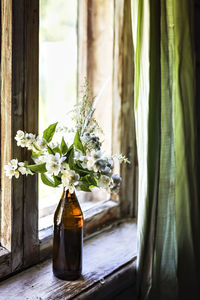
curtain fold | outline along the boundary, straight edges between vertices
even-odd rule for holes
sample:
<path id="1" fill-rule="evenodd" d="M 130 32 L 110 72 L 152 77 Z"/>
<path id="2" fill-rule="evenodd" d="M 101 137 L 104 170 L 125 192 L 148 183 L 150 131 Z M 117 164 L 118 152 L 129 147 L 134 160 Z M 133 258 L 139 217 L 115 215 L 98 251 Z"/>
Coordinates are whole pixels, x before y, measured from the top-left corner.
<path id="1" fill-rule="evenodd" d="M 132 0 L 132 15 L 133 35 L 135 54 L 135 106 L 136 128 L 139 170 L 138 228 L 138 242 L 139 246 L 138 263 L 138 299 L 182 299 L 200 299 L 200 209 L 199 186 L 197 174 L 197 121 L 195 117 L 195 87 L 196 83 L 194 29 L 194 2 L 187 0 Z"/>

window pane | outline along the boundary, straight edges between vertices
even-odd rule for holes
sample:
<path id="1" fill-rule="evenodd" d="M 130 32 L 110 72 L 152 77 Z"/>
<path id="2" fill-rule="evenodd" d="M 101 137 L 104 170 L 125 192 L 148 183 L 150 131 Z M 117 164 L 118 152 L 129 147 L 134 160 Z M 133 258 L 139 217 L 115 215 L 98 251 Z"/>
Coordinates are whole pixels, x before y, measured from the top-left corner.
<path id="1" fill-rule="evenodd" d="M 77 87 L 77 0 L 40 0 L 40 53 L 39 70 L 40 74 L 39 81 L 39 133 L 42 135 L 43 130 L 47 128 L 51 124 L 58 121 L 62 124 L 63 123 L 67 124 L 67 112 L 71 110 L 76 101 Z M 39 229 L 52 225 L 52 215 L 56 204 L 61 196 L 62 188 L 58 188 L 56 189 L 48 187 L 43 184 L 39 181 L 39 215 L 40 219 L 39 224 Z"/>

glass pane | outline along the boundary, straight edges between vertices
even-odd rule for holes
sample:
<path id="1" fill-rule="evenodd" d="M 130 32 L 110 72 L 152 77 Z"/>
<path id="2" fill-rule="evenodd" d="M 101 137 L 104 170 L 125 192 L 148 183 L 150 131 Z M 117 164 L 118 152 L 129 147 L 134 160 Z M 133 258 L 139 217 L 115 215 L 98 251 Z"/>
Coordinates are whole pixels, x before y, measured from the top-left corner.
<path id="1" fill-rule="evenodd" d="M 42 134 L 43 130 L 47 128 L 51 123 L 58 122 L 67 124 L 67 112 L 71 110 L 76 101 L 77 93 L 77 0 L 40 0 L 40 41 L 39 64 L 39 71 L 40 75 L 39 80 L 39 133 Z M 39 181 L 39 229 L 52 225 L 52 215 L 56 204 L 60 198 L 62 190 L 62 188 L 58 188 L 56 189 L 48 187 L 43 184 Z"/>

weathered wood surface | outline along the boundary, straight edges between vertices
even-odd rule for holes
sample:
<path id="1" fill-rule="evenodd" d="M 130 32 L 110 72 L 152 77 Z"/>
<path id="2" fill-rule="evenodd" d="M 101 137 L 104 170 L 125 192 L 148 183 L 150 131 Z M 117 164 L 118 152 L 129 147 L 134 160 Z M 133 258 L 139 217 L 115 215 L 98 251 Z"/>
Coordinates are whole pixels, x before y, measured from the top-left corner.
<path id="1" fill-rule="evenodd" d="M 26 132 L 38 134 L 38 117 L 39 79 L 39 0 L 24 0 L 25 10 L 25 58 L 25 75 L 24 108 L 24 125 Z M 32 176 L 28 176 L 25 178 L 24 191 L 24 267 L 35 263 L 39 260 L 39 251 L 38 228 L 38 182 L 37 175 Z M 30 152 L 26 152 L 26 159 L 30 161 Z"/>
<path id="2" fill-rule="evenodd" d="M 23 151 L 14 142 L 14 136 L 19 128 L 23 129 L 23 105 L 24 71 L 23 32 L 23 1 L 11 0 L 1 0 L 2 37 L 1 60 L 2 67 L 1 70 L 1 164 L 3 166 L 12 158 L 18 157 L 21 161 L 23 158 Z M 18 269 L 22 266 L 23 248 L 23 240 L 22 236 L 23 232 L 22 226 L 23 222 L 23 180 L 21 177 L 17 182 L 14 178 L 11 185 L 11 180 L 5 177 L 4 168 L 2 167 L 1 185 L 2 199 L 1 240 L 1 244 L 11 252 L 11 270 L 14 271 Z M 2 272 L 0 266 L 0 277 L 6 273 Z"/>
<path id="3" fill-rule="evenodd" d="M 77 67 L 78 71 L 77 77 L 78 81 L 78 91 L 80 91 L 82 87 L 84 80 L 87 76 L 87 61 L 88 57 L 87 53 L 88 37 L 88 0 L 82 0 L 78 2 L 78 69 Z"/>
<path id="4" fill-rule="evenodd" d="M 24 152 L 22 148 L 17 146 L 17 144 L 14 138 L 18 129 L 23 129 L 24 121 L 24 113 L 23 109 L 24 101 L 24 35 L 23 37 L 24 20 L 21 16 L 24 14 L 24 10 L 23 1 L 12 0 L 12 14 L 13 18 L 12 25 L 12 89 L 12 118 L 11 124 L 12 132 L 11 140 L 12 154 L 12 159 L 17 157 L 20 161 L 24 161 Z M 23 186 L 24 178 L 22 177 L 17 180 L 15 179 L 12 180 L 12 249 L 12 272 L 20 269 L 23 264 L 23 206 L 24 184 Z"/>
<path id="5" fill-rule="evenodd" d="M 85 236 L 86 236 L 92 233 L 113 222 L 118 219 L 120 214 L 119 209 L 119 205 L 113 201 L 111 200 L 109 201 L 105 201 L 102 203 L 100 203 L 94 207 L 90 208 L 89 210 L 84 212 L 84 217 L 85 221 L 84 224 L 84 232 Z"/>
<path id="6" fill-rule="evenodd" d="M 12 20 L 12 5 L 11 1 L 1 1 L 2 13 L 2 40 L 1 63 L 1 165 L 6 164 L 11 158 L 12 153 L 11 148 L 12 129 L 11 127 L 12 105 L 11 106 L 12 98 L 12 32 L 11 28 Z M 11 213 L 11 197 L 12 193 L 11 186 L 11 181 L 6 177 L 5 177 L 3 168 L 1 168 L 2 172 L 1 177 L 1 195 L 2 199 L 1 204 L 1 244 L 9 250 L 11 250 L 11 234 L 12 228 L 11 224 L 12 220 Z"/>
<path id="7" fill-rule="evenodd" d="M 39 0 L 1 0 L 2 35 L 1 64 L 1 148 L 1 165 L 4 166 L 12 158 L 17 158 L 21 161 L 27 159 L 24 150 L 16 145 L 14 138 L 18 129 L 32 132 L 37 131 L 38 109 L 38 41 L 39 11 L 38 6 Z M 39 248 L 37 226 L 37 219 L 38 215 L 37 206 L 37 178 L 30 178 L 20 177 L 18 180 L 14 179 L 12 181 L 5 176 L 3 167 L 2 166 L 1 183 L 1 192 L 2 196 L 1 207 L 2 211 L 1 224 L 1 245 L 11 252 L 11 266 L 8 272 L 13 272 L 23 267 L 36 262 L 37 252 Z M 0 267 L 0 277 L 5 276 L 5 271 Z"/>
<path id="8" fill-rule="evenodd" d="M 0 247 L 0 276 L 3 277 L 10 273 L 11 271 L 11 253 L 9 251 L 2 247 Z"/>
<path id="9" fill-rule="evenodd" d="M 115 30 L 114 33 L 113 82 L 113 112 L 112 137 L 113 141 L 112 148 L 112 153 L 121 153 L 127 156 L 131 162 L 131 165 L 123 164 L 115 170 L 121 174 L 123 181 L 121 185 L 120 196 L 121 213 L 122 217 L 129 216 L 136 216 L 137 190 L 137 155 L 135 131 L 134 108 L 134 54 L 132 38 L 131 19 L 131 4 L 130 0 L 122 0 L 120 1 L 114 0 L 114 26 Z"/>
<path id="10" fill-rule="evenodd" d="M 108 276 L 107 275 L 106 280 L 101 280 L 92 287 L 87 291 L 84 291 L 75 297 L 75 299 L 84 300 L 84 299 L 91 300 L 115 300 L 119 299 L 123 300 L 127 300 L 131 299 L 132 300 L 136 299 L 136 296 L 134 299 L 135 293 L 136 295 L 135 290 L 131 289 L 132 293 L 129 296 L 131 297 L 127 298 L 127 292 L 124 296 L 126 297 L 121 297 L 121 292 L 127 291 L 128 290 L 135 285 L 136 279 L 136 262 L 131 261 L 127 264 L 119 269 Z"/>
<path id="11" fill-rule="evenodd" d="M 24 299 L 47 299 L 51 300 L 60 299 L 72 299 L 73 297 L 77 299 L 84 299 L 84 291 L 97 287 L 100 285 L 106 285 L 109 280 L 108 276 L 112 274 L 130 262 L 135 260 L 136 256 L 136 224 L 131 222 L 127 223 L 124 223 L 119 226 L 85 242 L 84 246 L 83 267 L 83 275 L 81 279 L 73 282 L 64 281 L 60 280 L 53 276 L 52 271 L 51 261 L 47 261 L 29 269 L 1 283 L 0 284 L 0 299 L 7 299 L 11 300 Z"/>

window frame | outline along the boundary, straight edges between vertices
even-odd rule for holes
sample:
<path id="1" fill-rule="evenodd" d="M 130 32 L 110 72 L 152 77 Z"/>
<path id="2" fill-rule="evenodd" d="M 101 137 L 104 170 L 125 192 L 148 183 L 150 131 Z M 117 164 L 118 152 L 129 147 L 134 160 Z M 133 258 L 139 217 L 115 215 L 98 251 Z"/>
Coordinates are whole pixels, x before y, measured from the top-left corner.
<path id="1" fill-rule="evenodd" d="M 38 134 L 38 107 L 39 95 L 38 91 L 39 79 L 39 0 L 1 0 L 2 33 L 1 72 L 1 167 L 12 158 L 17 157 L 21 160 L 28 159 L 29 154 L 13 142 L 16 131 L 20 129 Z M 127 51 L 132 45 L 131 35 L 124 39 L 124 33 L 131 24 L 127 16 L 130 12 L 129 4 L 125 6 L 125 0 L 121 1 L 113 0 L 114 10 L 113 77 L 112 118 L 113 152 L 125 154 L 131 160 L 131 165 L 120 166 L 120 172 L 126 184 L 121 186 L 118 203 L 115 199 L 106 201 L 101 205 L 90 209 L 85 216 L 85 235 L 90 234 L 102 227 L 105 223 L 109 224 L 117 219 L 135 217 L 137 210 L 137 187 L 137 156 L 136 149 L 133 104 L 130 109 L 129 101 L 134 99 L 134 91 L 133 87 L 134 71 L 133 56 L 127 55 Z M 52 226 L 38 233 L 38 182 L 37 175 L 24 177 L 11 181 L 5 177 L 2 167 L 1 174 L 1 205 L 2 217 L 1 232 L 6 231 L 10 237 L 9 241 L 2 236 L 0 250 L 0 278 L 4 278 L 8 275 L 43 260 L 51 255 L 52 243 Z M 88 0 L 82 0 L 79 4 L 78 18 L 79 20 L 78 27 L 81 32 L 81 40 L 79 35 L 78 73 L 86 74 L 89 79 L 92 75 L 89 66 L 91 54 L 94 50 L 89 41 L 93 38 L 89 29 L 89 25 L 95 26 L 95 18 L 91 19 L 91 11 L 94 1 Z M 80 56 L 84 51 L 86 59 Z M 123 83 L 128 79 L 128 85 Z M 131 129 L 126 131 L 127 126 Z M 85 26 L 81 26 L 84 22 Z"/>
<path id="2" fill-rule="evenodd" d="M 10 181 L 5 175 L 3 166 L 12 158 L 18 157 L 22 162 L 26 156 L 27 159 L 29 155 L 14 143 L 14 137 L 18 129 L 24 129 L 37 132 L 38 128 L 38 115 L 35 113 L 38 109 L 38 49 L 39 11 L 38 0 L 1 0 L 1 28 L 2 32 L 1 63 L 1 249 L 0 253 L 4 253 L 0 258 L 4 262 L 4 266 L 0 270 L 0 277 L 4 277 L 23 268 L 25 268 L 37 262 L 39 255 L 39 243 L 37 237 L 37 225 L 38 205 L 36 188 L 37 186 L 37 176 L 31 178 L 25 177 Z"/>

